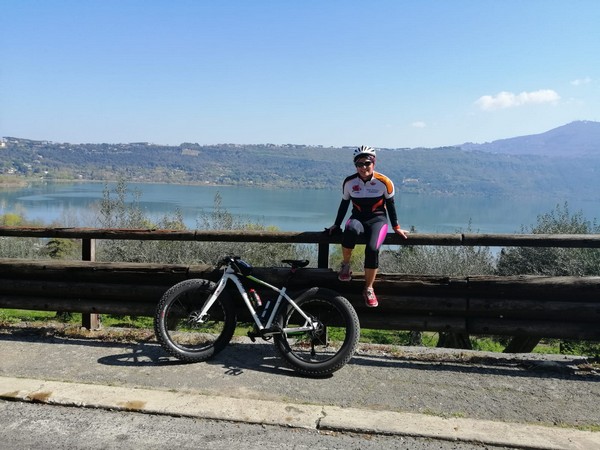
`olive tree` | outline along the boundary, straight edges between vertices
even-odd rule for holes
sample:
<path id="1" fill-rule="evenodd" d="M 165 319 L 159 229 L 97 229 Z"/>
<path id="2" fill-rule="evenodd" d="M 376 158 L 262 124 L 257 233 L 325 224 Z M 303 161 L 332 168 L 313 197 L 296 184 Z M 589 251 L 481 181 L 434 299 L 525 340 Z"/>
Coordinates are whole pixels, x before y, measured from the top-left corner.
<path id="1" fill-rule="evenodd" d="M 583 276 L 600 275 L 600 249 L 572 248 L 549 248 L 518 247 L 501 250 L 496 271 L 500 275 L 516 275 L 527 274 L 557 276 Z M 567 202 L 563 205 L 557 205 L 554 210 L 538 216 L 536 225 L 529 227 L 522 227 L 522 233 L 539 234 L 595 234 L 600 232 L 600 228 L 596 223 L 595 219 L 591 222 L 583 217 L 582 212 L 570 213 Z"/>
<path id="2" fill-rule="evenodd" d="M 398 250 L 386 250 L 382 252 L 380 265 L 382 271 L 387 272 L 410 274 L 454 276 L 485 275 L 494 273 L 496 260 L 489 247 L 463 246 L 399 246 Z M 462 233 L 462 230 L 457 230 L 456 233 Z M 469 226 L 466 232 L 471 231 Z M 410 232 L 415 232 L 414 227 Z"/>
<path id="3" fill-rule="evenodd" d="M 272 266 L 287 258 L 303 258 L 315 260 L 316 250 L 301 245 L 241 242 L 208 242 L 133 240 L 104 240 L 98 242 L 97 260 L 137 262 L 154 262 L 178 264 L 215 264 L 225 255 L 241 256 L 254 265 Z M 181 211 L 176 211 L 171 215 L 166 215 L 154 222 L 148 218 L 139 203 L 142 194 L 130 192 L 125 182 L 120 181 L 113 191 L 105 188 L 99 212 L 99 223 L 106 228 L 121 228 L 187 230 Z M 223 207 L 221 196 L 216 193 L 212 211 L 201 215 L 196 222 L 196 228 L 200 230 L 209 230 L 264 231 L 277 229 L 250 222 L 234 216 Z"/>

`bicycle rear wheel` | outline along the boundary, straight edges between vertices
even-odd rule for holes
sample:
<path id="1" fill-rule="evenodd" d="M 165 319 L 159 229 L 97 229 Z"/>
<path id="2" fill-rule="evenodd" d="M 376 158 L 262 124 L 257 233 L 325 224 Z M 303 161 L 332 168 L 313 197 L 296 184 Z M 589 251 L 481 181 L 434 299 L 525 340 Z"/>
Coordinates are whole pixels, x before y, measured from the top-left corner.
<path id="1" fill-rule="evenodd" d="M 317 322 L 318 326 L 315 331 L 286 331 L 286 329 L 305 326 L 307 321 L 290 304 L 284 304 L 278 316 L 277 323 L 283 333 L 274 335 L 274 343 L 279 353 L 291 368 L 305 375 L 316 377 L 329 375 L 343 367 L 352 357 L 357 347 L 360 335 L 360 328 L 358 316 L 349 301 L 335 292 L 327 289 L 319 288 L 311 288 L 296 299 L 296 303 L 312 320 Z"/>
<path id="2" fill-rule="evenodd" d="M 157 307 L 154 322 L 155 333 L 158 341 L 167 352 L 178 359 L 189 362 L 198 362 L 207 360 L 222 350 L 232 338 L 236 325 L 236 317 L 235 308 L 230 297 L 226 291 L 222 292 L 204 317 L 200 317 L 200 311 L 206 301 L 215 290 L 216 284 L 208 280 L 196 279 L 190 279 L 179 283 L 170 288 L 162 297 Z"/>

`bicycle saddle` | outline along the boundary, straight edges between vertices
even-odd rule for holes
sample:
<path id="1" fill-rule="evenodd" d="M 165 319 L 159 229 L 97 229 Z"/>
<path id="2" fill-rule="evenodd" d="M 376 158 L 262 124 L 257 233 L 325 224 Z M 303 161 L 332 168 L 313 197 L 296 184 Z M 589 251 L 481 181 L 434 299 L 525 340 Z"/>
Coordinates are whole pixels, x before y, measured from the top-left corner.
<path id="1" fill-rule="evenodd" d="M 292 268 L 293 269 L 307 267 L 310 261 L 308 260 L 297 260 L 285 259 L 287 260 L 282 260 L 282 263 L 287 264 L 289 264 Z"/>

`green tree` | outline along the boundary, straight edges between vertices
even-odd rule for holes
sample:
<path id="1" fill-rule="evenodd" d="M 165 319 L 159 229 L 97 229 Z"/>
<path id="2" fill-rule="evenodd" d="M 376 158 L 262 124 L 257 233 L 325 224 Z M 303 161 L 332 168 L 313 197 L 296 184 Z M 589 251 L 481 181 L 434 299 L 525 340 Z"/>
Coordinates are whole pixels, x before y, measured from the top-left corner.
<path id="1" fill-rule="evenodd" d="M 98 220 L 101 226 L 105 228 L 119 228 L 136 229 L 153 228 L 153 224 L 148 220 L 142 208 L 139 203 L 141 196 L 141 192 L 136 190 L 131 191 L 128 187 L 125 179 L 120 179 L 112 192 L 106 184 L 103 191 L 103 197 L 100 203 L 100 208 Z"/>
<path id="2" fill-rule="evenodd" d="M 25 220 L 21 215 L 13 213 L 8 213 L 0 216 L 0 226 L 13 227 L 17 226 L 21 226 L 24 224 Z"/>
<path id="3" fill-rule="evenodd" d="M 48 256 L 53 259 L 61 259 L 74 258 L 75 254 L 80 248 L 74 241 L 70 239 L 52 238 L 47 243 L 43 252 L 42 253 Z"/>
<path id="4" fill-rule="evenodd" d="M 502 275 L 534 274 L 553 276 L 585 276 L 600 275 L 600 249 L 572 248 L 547 248 L 517 247 L 502 250 L 497 265 L 497 274 Z M 548 213 L 538 216 L 537 223 L 529 229 L 523 226 L 523 233 L 540 234 L 595 234 L 600 232 L 600 228 L 595 221 L 591 222 L 585 219 L 580 211 L 573 214 L 569 211 L 567 202 L 563 205 L 558 205 Z"/>
<path id="5" fill-rule="evenodd" d="M 64 259 L 68 257 L 72 257 L 77 246 L 73 240 L 68 239 L 52 238 L 47 243 L 42 253 L 53 259 Z M 55 317 L 62 322 L 69 322 L 73 317 L 73 313 L 66 311 L 57 311 Z"/>
<path id="6" fill-rule="evenodd" d="M 0 258 L 15 258 L 40 259 L 40 250 L 42 246 L 40 239 L 32 238 L 8 237 L 0 237 Z M 38 225 L 30 223 L 21 215 L 13 213 L 8 213 L 0 216 L 0 226 L 13 227 L 31 225 Z"/>

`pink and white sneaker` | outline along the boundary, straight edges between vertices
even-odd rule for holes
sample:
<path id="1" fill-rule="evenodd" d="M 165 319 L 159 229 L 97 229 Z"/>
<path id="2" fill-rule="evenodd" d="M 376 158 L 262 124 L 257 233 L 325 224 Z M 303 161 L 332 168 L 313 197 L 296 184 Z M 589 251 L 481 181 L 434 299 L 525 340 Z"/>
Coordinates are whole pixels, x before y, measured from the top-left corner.
<path id="1" fill-rule="evenodd" d="M 371 307 L 373 308 L 378 306 L 378 301 L 373 289 L 374 288 L 366 288 L 363 293 L 364 300 L 367 307 Z"/>
<path id="2" fill-rule="evenodd" d="M 350 269 L 350 264 L 346 264 L 342 263 L 341 268 L 338 274 L 338 280 L 346 282 L 351 280 L 351 275 L 352 273 Z"/>

